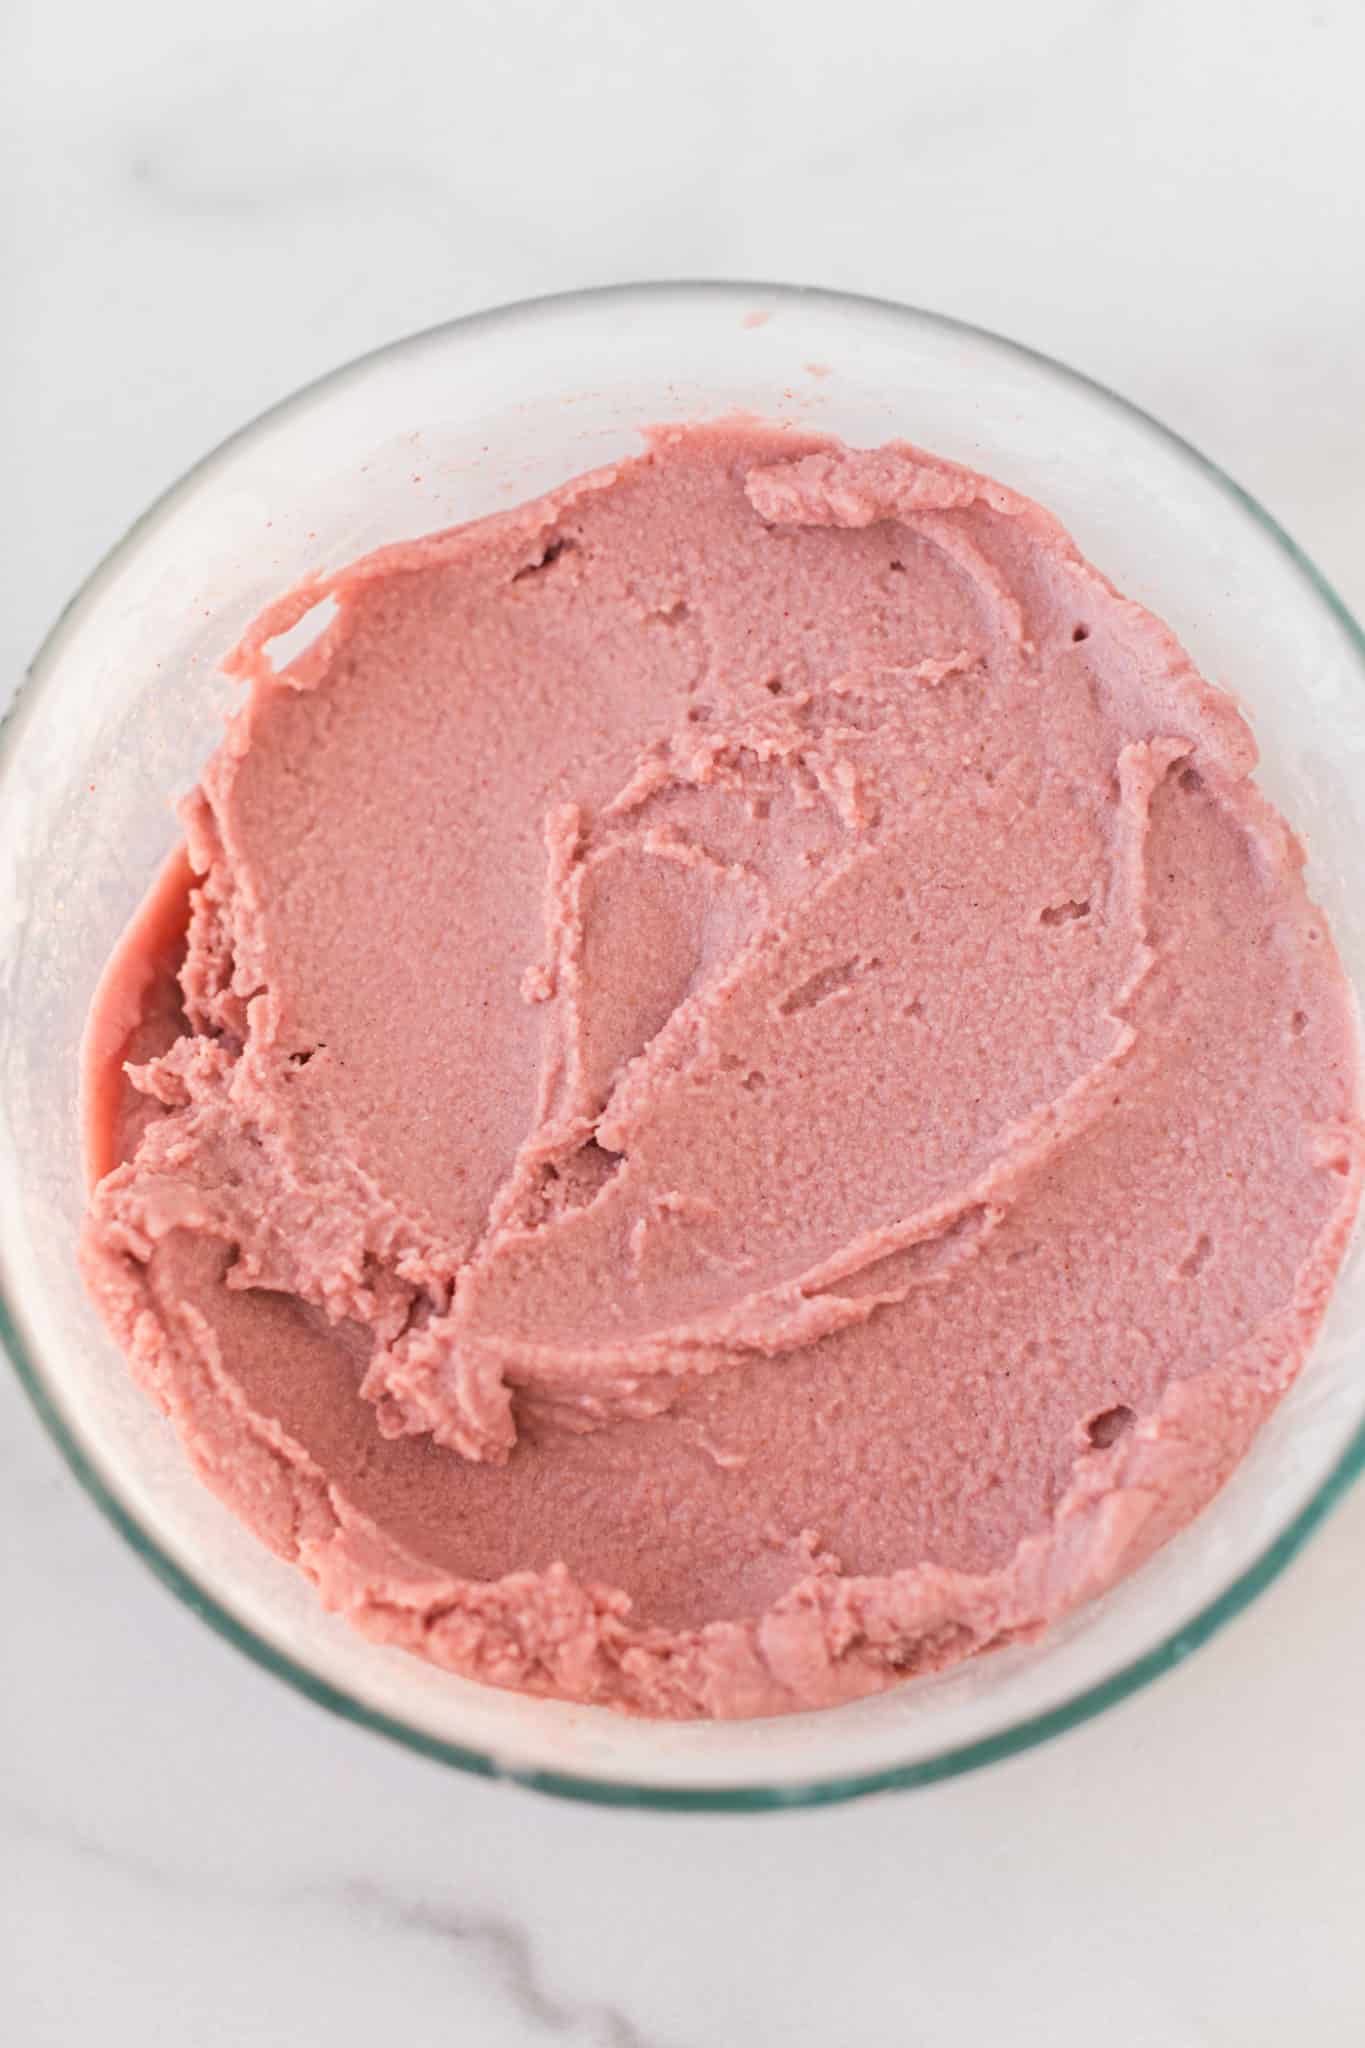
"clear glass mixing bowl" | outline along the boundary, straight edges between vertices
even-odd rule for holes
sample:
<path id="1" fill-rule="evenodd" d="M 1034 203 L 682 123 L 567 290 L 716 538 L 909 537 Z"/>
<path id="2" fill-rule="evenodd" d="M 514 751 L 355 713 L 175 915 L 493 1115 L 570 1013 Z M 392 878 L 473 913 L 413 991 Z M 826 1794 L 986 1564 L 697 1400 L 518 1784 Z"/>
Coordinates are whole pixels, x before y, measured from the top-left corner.
<path id="1" fill-rule="evenodd" d="M 86 1302 L 73 1257 L 84 1195 L 77 1140 L 77 1047 L 100 967 L 177 833 L 168 800 L 194 782 L 234 694 L 214 666 L 263 604 L 311 570 L 330 571 L 375 545 L 489 513 L 637 448 L 640 424 L 740 411 L 799 421 L 865 445 L 902 436 L 1000 477 L 1054 509 L 1092 560 L 1174 627 L 1202 668 L 1241 698 L 1263 743 L 1265 785 L 1309 841 L 1312 879 L 1358 990 L 1365 982 L 1365 640 L 1334 595 L 1272 519 L 1194 449 L 1095 383 L 1010 342 L 939 316 L 844 295 L 750 284 L 666 284 L 609 289 L 531 302 L 443 325 L 348 366 L 274 408 L 207 458 L 153 507 L 89 580 L 49 637 L 5 727 L 0 760 L 0 1329 L 33 1402 L 87 1490 L 173 1591 L 229 1640 L 319 1703 L 457 1767 L 604 1802 L 718 1810 L 784 1806 L 927 1782 L 988 1763 L 1100 1712 L 1184 1657 L 1269 1583 L 1365 1462 L 1365 1271 L 1351 1259 L 1313 1359 L 1240 1470 L 1208 1512 L 1144 1569 L 1044 1639 L 857 1705 L 770 1722 L 674 1726 L 501 1694 L 369 1643 L 319 1606 L 303 1576 L 269 1556 L 197 1481 Z"/>

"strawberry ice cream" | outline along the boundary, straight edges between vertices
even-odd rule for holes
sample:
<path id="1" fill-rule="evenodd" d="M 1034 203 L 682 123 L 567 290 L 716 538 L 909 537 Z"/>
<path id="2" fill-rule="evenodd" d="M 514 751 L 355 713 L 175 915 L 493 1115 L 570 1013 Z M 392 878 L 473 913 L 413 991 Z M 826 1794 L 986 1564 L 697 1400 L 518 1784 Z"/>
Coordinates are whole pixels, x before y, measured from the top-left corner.
<path id="1" fill-rule="evenodd" d="M 1301 1365 L 1322 1315 L 1358 1204 L 1363 1143 L 1351 998 L 1290 832 L 1250 779 L 1256 751 L 1243 719 L 1150 614 L 1116 593 L 1044 511 L 996 483 L 906 446 L 862 453 L 780 429 L 735 422 L 653 433 L 643 455 L 512 513 L 380 552 L 272 607 L 227 662 L 248 695 L 183 811 L 184 844 L 104 976 L 87 1039 L 88 1283 L 141 1380 L 172 1417 L 204 1481 L 366 1633 L 486 1682 L 667 1717 L 758 1715 L 839 1702 L 1028 1634 L 1133 1568 L 1209 1501 Z M 326 597 L 336 613 L 309 650 L 276 674 L 267 645 Z"/>

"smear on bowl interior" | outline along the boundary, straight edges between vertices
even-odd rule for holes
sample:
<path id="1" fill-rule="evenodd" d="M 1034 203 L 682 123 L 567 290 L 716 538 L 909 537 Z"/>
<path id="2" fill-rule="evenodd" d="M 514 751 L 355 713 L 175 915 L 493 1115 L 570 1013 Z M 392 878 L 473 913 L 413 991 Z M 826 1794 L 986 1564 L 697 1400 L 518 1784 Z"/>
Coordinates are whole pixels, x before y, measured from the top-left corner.
<path id="1" fill-rule="evenodd" d="M 105 974 L 87 1039 L 88 1283 L 142 1382 L 172 1416 L 202 1479 L 366 1633 L 488 1682 L 667 1717 L 758 1715 L 839 1702 L 1037 1631 L 1138 1564 L 1209 1501 L 1297 1372 L 1321 1319 L 1359 1200 L 1362 1137 L 1351 999 L 1292 834 L 1250 778 L 1257 755 L 1244 720 L 1152 615 L 1117 593 L 1043 509 L 996 483 L 905 445 L 867 451 L 733 421 L 650 434 L 643 454 L 512 513 L 382 551 L 274 605 L 228 661 L 248 695 L 182 812 L 185 840 Z M 265 647 L 325 596 L 337 609 L 320 640 L 277 675 Z"/>

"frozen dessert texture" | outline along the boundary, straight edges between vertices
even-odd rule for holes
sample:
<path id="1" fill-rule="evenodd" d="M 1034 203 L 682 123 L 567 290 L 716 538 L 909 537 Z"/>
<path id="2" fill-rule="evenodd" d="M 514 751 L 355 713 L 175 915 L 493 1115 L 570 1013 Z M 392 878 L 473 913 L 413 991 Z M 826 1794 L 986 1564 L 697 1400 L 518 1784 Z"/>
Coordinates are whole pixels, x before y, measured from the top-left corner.
<path id="1" fill-rule="evenodd" d="M 863 452 L 744 421 L 654 432 L 644 454 L 512 513 L 380 552 L 280 600 L 229 658 L 247 697 L 182 813 L 186 840 L 105 975 L 86 1054 L 93 1195 L 83 1257 L 97 1302 L 209 1486 L 366 1632 L 487 1682 L 670 1717 L 758 1715 L 836 1702 L 1033 1632 L 1136 1565 L 1210 1500 L 1298 1369 L 1322 1315 L 1358 1203 L 1362 1148 L 1351 998 L 1290 832 L 1250 779 L 1256 753 L 1244 720 L 1149 613 L 1116 593 L 1046 512 L 998 484 L 903 445 Z M 276 674 L 268 647 L 325 597 L 336 608 L 320 639 Z"/>

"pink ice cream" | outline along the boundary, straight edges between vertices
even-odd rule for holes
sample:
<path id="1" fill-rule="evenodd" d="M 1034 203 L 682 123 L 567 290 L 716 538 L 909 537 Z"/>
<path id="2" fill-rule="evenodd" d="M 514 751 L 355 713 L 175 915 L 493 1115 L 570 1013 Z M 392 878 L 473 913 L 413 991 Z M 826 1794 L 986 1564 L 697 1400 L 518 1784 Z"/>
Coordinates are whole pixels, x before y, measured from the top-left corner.
<path id="1" fill-rule="evenodd" d="M 88 1073 L 94 1189 L 84 1259 L 95 1298 L 209 1486 L 367 1633 L 489 1682 L 668 1717 L 759 1715 L 843 1700 L 1033 1632 L 1134 1567 L 1209 1501 L 1299 1368 L 1321 1318 L 1357 1206 L 1363 1150 L 1352 1004 L 1292 835 L 1249 778 L 1256 752 L 1243 720 L 1152 616 L 1116 593 L 1044 511 L 997 484 L 905 446 L 861 453 L 782 430 L 735 423 L 652 434 L 646 454 L 511 514 L 381 552 L 271 608 L 228 662 L 250 692 L 183 813 L 187 841 L 105 976 L 91 1026 Z M 320 641 L 277 676 L 265 645 L 326 595 L 338 608 Z"/>

